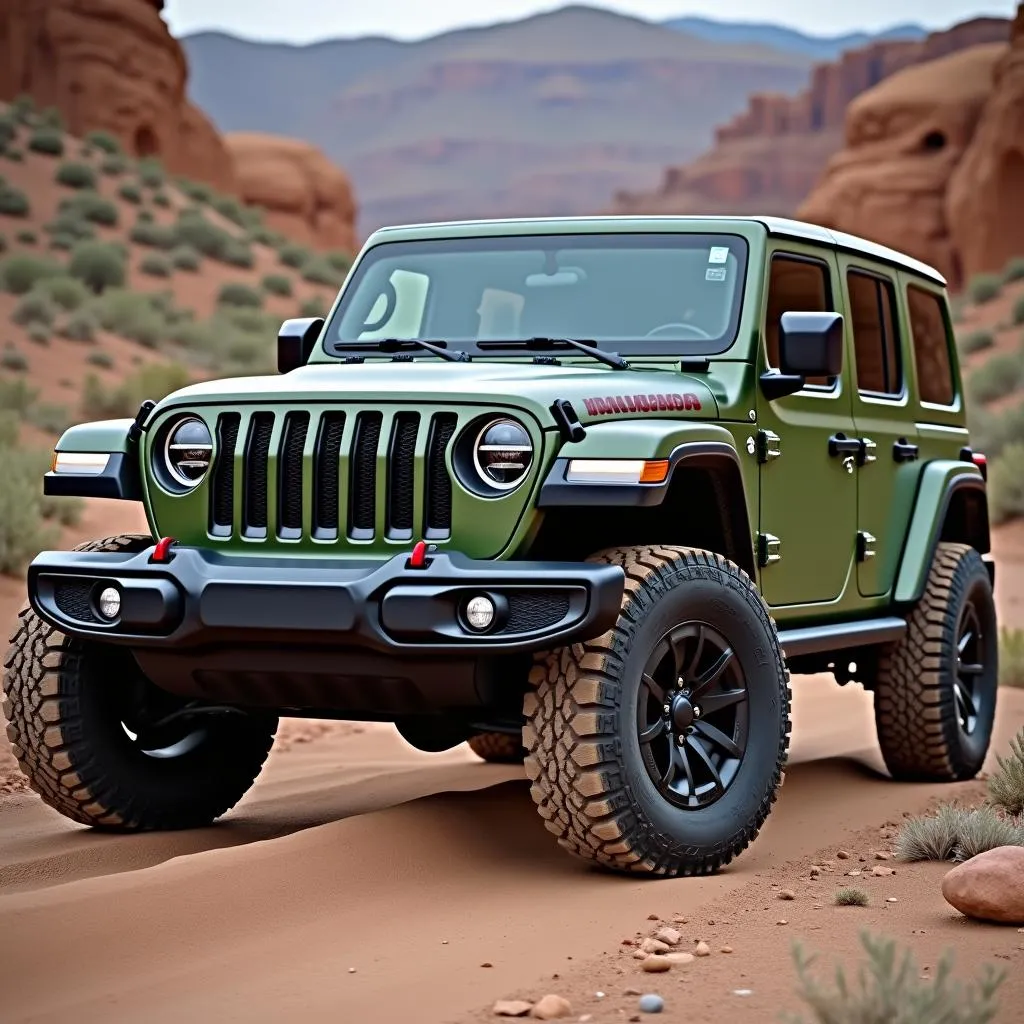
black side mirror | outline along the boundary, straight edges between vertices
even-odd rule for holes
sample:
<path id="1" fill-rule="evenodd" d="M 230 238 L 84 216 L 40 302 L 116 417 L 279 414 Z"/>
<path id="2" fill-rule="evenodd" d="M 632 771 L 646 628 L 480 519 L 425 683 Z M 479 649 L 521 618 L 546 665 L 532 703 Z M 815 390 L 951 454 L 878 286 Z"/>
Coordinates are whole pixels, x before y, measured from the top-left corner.
<path id="1" fill-rule="evenodd" d="M 836 377 L 842 373 L 843 359 L 843 318 L 841 314 L 830 312 L 788 312 L 781 315 L 779 333 L 779 350 L 780 372 L 764 373 L 760 379 L 762 391 L 770 401 L 802 390 L 808 377 Z"/>
<path id="2" fill-rule="evenodd" d="M 306 364 L 324 325 L 324 318 L 296 318 L 284 321 L 278 333 L 277 346 L 277 365 L 279 373 L 287 373 Z"/>

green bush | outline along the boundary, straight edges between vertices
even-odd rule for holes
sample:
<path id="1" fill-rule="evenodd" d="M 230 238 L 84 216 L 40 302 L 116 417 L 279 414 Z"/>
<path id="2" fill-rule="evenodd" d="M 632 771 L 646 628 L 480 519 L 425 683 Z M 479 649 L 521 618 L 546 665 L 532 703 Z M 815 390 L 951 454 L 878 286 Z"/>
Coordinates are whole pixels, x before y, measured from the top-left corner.
<path id="1" fill-rule="evenodd" d="M 990 348 L 995 344 L 995 339 L 993 333 L 987 330 L 977 330 L 958 339 L 960 350 L 965 354 L 970 354 Z"/>
<path id="2" fill-rule="evenodd" d="M 218 305 L 255 308 L 261 308 L 263 301 L 262 295 L 254 289 L 241 283 L 230 283 L 225 285 L 219 290 Z"/>
<path id="3" fill-rule="evenodd" d="M 148 225 L 155 223 L 155 215 L 150 209 L 141 209 L 138 213 L 136 223 Z"/>
<path id="4" fill-rule="evenodd" d="M 241 203 L 233 197 L 221 196 L 214 199 L 211 204 L 213 209 L 221 215 L 237 225 L 242 227 L 246 226 L 246 217 Z"/>
<path id="5" fill-rule="evenodd" d="M 139 204 L 142 200 L 142 195 L 141 191 L 137 185 L 130 182 L 126 182 L 119 187 L 118 194 L 123 200 L 133 204 Z"/>
<path id="6" fill-rule="evenodd" d="M 232 235 L 208 221 L 200 214 L 187 214 L 183 211 L 179 217 L 175 228 L 179 243 L 190 246 L 205 256 L 219 260 L 223 257 L 225 250 L 235 241 Z"/>
<path id="7" fill-rule="evenodd" d="M 57 236 L 69 237 L 75 240 L 88 239 L 93 238 L 95 234 L 94 229 L 80 214 L 65 211 L 59 213 L 55 219 L 44 226 L 44 231 L 52 237 Z"/>
<path id="8" fill-rule="evenodd" d="M 57 314 L 57 307 L 50 297 L 38 291 L 34 290 L 22 297 L 16 306 L 11 316 L 13 322 L 23 326 L 34 323 L 42 323 L 51 327 Z"/>
<path id="9" fill-rule="evenodd" d="M 35 286 L 33 291 L 41 293 L 49 297 L 61 310 L 72 311 L 77 309 L 87 301 L 89 297 L 88 289 L 77 279 L 66 274 L 43 278 Z"/>
<path id="10" fill-rule="evenodd" d="M 25 217 L 29 215 L 31 207 L 28 199 L 23 192 L 11 186 L 5 185 L 0 188 L 0 215 L 15 217 Z"/>
<path id="11" fill-rule="evenodd" d="M 1005 758 L 997 755 L 998 770 L 993 773 L 988 781 L 989 796 L 993 804 L 1002 808 L 1009 814 L 1016 815 L 1024 814 L 1024 727 L 1011 742 L 1009 755 Z M 1024 846 L 1024 835 L 1020 843 Z"/>
<path id="12" fill-rule="evenodd" d="M 345 251 L 337 250 L 326 253 L 325 257 L 326 261 L 336 270 L 346 275 L 352 265 L 353 260 L 351 254 Z"/>
<path id="13" fill-rule="evenodd" d="M 1024 629 L 1013 629 L 1005 628 L 1000 631 L 999 646 L 999 679 L 1000 685 L 1019 688 L 1024 688 Z"/>
<path id="14" fill-rule="evenodd" d="M 162 166 L 159 161 L 152 158 L 147 158 L 140 161 L 138 167 L 140 181 L 146 187 L 152 189 L 157 189 L 163 186 L 165 179 L 165 174 Z"/>
<path id="15" fill-rule="evenodd" d="M 176 269 L 193 272 L 198 271 L 201 260 L 201 256 L 199 252 L 191 246 L 187 245 L 179 245 L 174 248 L 170 254 L 170 259 L 172 264 Z"/>
<path id="16" fill-rule="evenodd" d="M 0 368 L 14 372 L 25 372 L 28 368 L 28 361 L 25 355 L 18 349 L 11 347 L 6 347 L 0 354 Z"/>
<path id="17" fill-rule="evenodd" d="M 177 184 L 182 193 L 188 198 L 196 203 L 209 203 L 213 196 L 213 190 L 207 184 L 192 181 L 186 178 L 178 178 Z"/>
<path id="18" fill-rule="evenodd" d="M 1016 441 L 1024 441 L 1024 401 L 995 413 L 979 405 L 970 405 L 968 409 L 968 420 L 971 433 L 972 446 L 977 450 L 985 452 L 990 458 L 998 455 L 1007 444 Z"/>
<path id="19" fill-rule="evenodd" d="M 169 394 L 191 383 L 191 377 L 184 367 L 176 363 L 151 364 L 142 368 L 113 389 L 106 389 L 94 374 L 87 377 L 83 389 L 82 408 L 86 417 L 99 419 L 134 416 L 145 399 L 159 401 Z"/>
<path id="20" fill-rule="evenodd" d="M 274 248 L 278 248 L 287 242 L 280 233 L 272 230 L 264 226 L 260 225 L 253 228 L 248 232 L 248 240 L 252 243 Z"/>
<path id="21" fill-rule="evenodd" d="M 1016 325 L 1024 324 L 1024 295 L 1020 295 L 1013 304 L 1011 315 L 1012 323 Z"/>
<path id="22" fill-rule="evenodd" d="M 78 239 L 72 235 L 62 232 L 51 234 L 49 246 L 50 250 L 68 252 L 72 250 Z"/>
<path id="23" fill-rule="evenodd" d="M 19 163 L 23 162 L 24 157 L 22 151 L 10 145 L 0 149 L 0 152 L 4 157 L 12 162 Z"/>
<path id="24" fill-rule="evenodd" d="M 296 269 L 300 269 L 311 259 L 312 255 L 308 249 L 299 245 L 293 244 L 285 244 L 279 251 L 279 258 L 281 263 L 285 265 Z"/>
<path id="25" fill-rule="evenodd" d="M 37 120 L 40 126 L 47 127 L 63 131 L 65 126 L 62 115 L 56 107 L 50 106 L 39 112 Z"/>
<path id="26" fill-rule="evenodd" d="M 98 193 L 89 191 L 63 199 L 59 206 L 58 220 L 61 216 L 73 216 L 95 224 L 110 227 L 117 226 L 119 219 L 119 212 L 116 204 Z"/>
<path id="27" fill-rule="evenodd" d="M 990 516 L 993 523 L 1000 523 L 1024 516 L 1024 442 L 1017 442 L 1008 444 L 990 466 L 988 489 Z"/>
<path id="28" fill-rule="evenodd" d="M 1006 975 L 986 964 L 980 979 L 965 986 L 952 981 L 953 954 L 947 951 L 940 959 L 933 977 L 923 977 L 910 951 L 906 949 L 900 957 L 894 940 L 871 936 L 867 932 L 861 934 L 861 943 L 867 954 L 867 962 L 861 966 L 855 986 L 840 966 L 835 970 L 835 988 L 827 987 L 811 970 L 816 958 L 805 954 L 799 943 L 794 944 L 793 955 L 798 977 L 798 995 L 810 1008 L 814 1019 L 821 1024 L 983 1024 L 993 1020 L 998 1010 L 997 992 Z"/>
<path id="29" fill-rule="evenodd" d="M 119 139 L 113 134 L 107 131 L 101 130 L 94 130 L 87 133 L 84 140 L 85 142 L 109 155 L 122 155 L 122 148 Z"/>
<path id="30" fill-rule="evenodd" d="M 303 317 L 325 317 L 327 312 L 330 308 L 331 302 L 320 296 L 305 299 L 300 305 L 298 316 Z"/>
<path id="31" fill-rule="evenodd" d="M 133 226 L 129 234 L 130 241 L 136 244 L 164 250 L 172 250 L 178 243 L 177 233 L 173 227 L 152 222 L 143 222 L 139 221 Z"/>
<path id="32" fill-rule="evenodd" d="M 109 353 L 101 351 L 97 351 L 89 354 L 87 358 L 87 362 L 92 365 L 105 369 L 109 369 L 113 367 L 114 363 L 113 357 Z"/>
<path id="33" fill-rule="evenodd" d="M 70 340 L 88 343 L 94 341 L 96 332 L 99 328 L 99 321 L 97 316 L 92 310 L 83 308 L 72 313 L 58 331 L 61 336 Z"/>
<path id="34" fill-rule="evenodd" d="M 251 269 L 254 265 L 254 256 L 250 247 L 244 242 L 232 237 L 225 245 L 219 259 L 228 265 L 245 269 Z"/>
<path id="35" fill-rule="evenodd" d="M 100 169 L 103 174 L 112 177 L 117 177 L 123 174 L 128 169 L 128 165 L 124 158 L 118 155 L 112 155 L 104 158 L 100 165 Z"/>
<path id="36" fill-rule="evenodd" d="M 79 162 L 65 162 L 58 167 L 55 177 L 56 182 L 63 186 L 78 189 L 92 189 L 96 187 L 97 176 L 95 171 L 90 165 Z"/>
<path id="37" fill-rule="evenodd" d="M 264 290 L 269 293 L 277 296 L 290 297 L 292 294 L 292 283 L 290 278 L 284 275 L 278 274 L 269 274 L 264 276 L 261 283 Z"/>
<path id="38" fill-rule="evenodd" d="M 0 410 L 6 411 L 17 417 L 23 417 L 36 402 L 38 397 L 38 390 L 32 387 L 23 378 L 11 379 L 0 377 Z"/>
<path id="39" fill-rule="evenodd" d="M 1001 278 L 994 274 L 984 273 L 977 275 L 969 281 L 967 291 L 972 301 L 976 304 L 984 304 L 994 299 L 1000 294 L 1002 283 Z"/>
<path id="40" fill-rule="evenodd" d="M 158 191 L 153 196 L 153 202 L 157 207 L 166 208 L 170 206 L 170 200 L 167 194 L 162 191 Z"/>
<path id="41" fill-rule="evenodd" d="M 304 264 L 301 272 L 303 279 L 313 284 L 326 285 L 337 287 L 342 283 L 343 275 L 324 259 L 312 258 Z"/>
<path id="42" fill-rule="evenodd" d="M 102 294 L 106 289 L 120 287 L 125 281 L 125 258 L 122 251 L 111 243 L 95 241 L 84 241 L 77 244 L 72 252 L 69 267 L 70 274 L 80 280 L 96 294 Z"/>
<path id="43" fill-rule="evenodd" d="M 32 123 L 34 119 L 35 105 L 34 100 L 30 94 L 22 93 L 9 103 L 9 111 L 16 116 L 19 122 L 26 125 Z"/>
<path id="44" fill-rule="evenodd" d="M 22 230 L 17 233 L 16 240 L 20 245 L 36 245 L 38 238 L 35 232 L 30 230 Z"/>
<path id="45" fill-rule="evenodd" d="M 8 257 L 0 263 L 0 284 L 4 291 L 18 295 L 23 295 L 31 291 L 38 282 L 46 278 L 65 274 L 65 269 L 61 264 L 48 257 L 25 254 L 16 254 Z"/>
<path id="46" fill-rule="evenodd" d="M 8 249 L 8 245 L 7 240 L 5 235 L 0 234 L 0 254 L 4 253 Z"/>
<path id="47" fill-rule="evenodd" d="M 18 127 L 16 119 L 9 114 L 4 113 L 0 113 L 0 147 L 4 147 L 15 139 L 17 135 Z"/>
<path id="48" fill-rule="evenodd" d="M 51 334 L 50 328 L 45 324 L 37 322 L 29 325 L 27 329 L 29 340 L 38 345 L 43 346 L 49 345 Z"/>
<path id="49" fill-rule="evenodd" d="M 61 132 L 53 128 L 44 126 L 35 129 L 31 134 L 28 141 L 28 150 L 50 156 L 62 156 L 64 151 L 64 138 Z"/>
<path id="50" fill-rule="evenodd" d="M 156 253 L 152 253 L 145 256 L 141 261 L 139 267 L 140 271 L 149 276 L 165 278 L 170 276 L 172 272 L 172 268 L 168 259 Z"/>
<path id="51" fill-rule="evenodd" d="M 33 450 L 28 452 L 16 445 L 2 445 L 0 449 L 0 477 L 5 483 L 0 489 L 0 573 L 19 576 L 25 566 L 40 550 L 54 545 L 58 537 L 58 526 L 44 517 L 43 498 L 40 481 L 48 466 L 49 453 Z"/>
<path id="52" fill-rule="evenodd" d="M 1024 256 L 1019 256 L 1011 259 L 1004 270 L 1003 275 L 1003 281 L 1007 283 L 1024 280 Z"/>
<path id="53" fill-rule="evenodd" d="M 986 403 L 1013 393 L 1024 381 L 1024 359 L 1020 353 L 1005 353 L 994 356 L 974 371 L 967 380 L 967 391 L 973 401 Z"/>
<path id="54" fill-rule="evenodd" d="M 48 403 L 39 403 L 32 406 L 28 413 L 28 420 L 32 425 L 49 434 L 60 436 L 74 420 L 66 407 L 58 404 Z"/>
<path id="55" fill-rule="evenodd" d="M 97 304 L 95 311 L 103 328 L 148 348 L 155 348 L 169 335 L 165 317 L 147 294 L 117 289 L 112 289 L 105 294 Z"/>

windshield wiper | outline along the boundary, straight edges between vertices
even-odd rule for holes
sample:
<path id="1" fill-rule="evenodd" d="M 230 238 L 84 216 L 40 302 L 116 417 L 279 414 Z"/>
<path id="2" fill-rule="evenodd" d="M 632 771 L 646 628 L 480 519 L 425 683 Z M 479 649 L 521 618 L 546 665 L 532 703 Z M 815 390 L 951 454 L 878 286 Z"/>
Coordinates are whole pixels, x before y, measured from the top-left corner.
<path id="1" fill-rule="evenodd" d="M 631 368 L 629 363 L 617 353 L 601 349 L 593 340 L 586 341 L 563 337 L 554 338 L 542 337 L 536 337 L 528 339 L 516 339 L 505 341 L 478 341 L 478 347 L 482 349 L 518 347 L 541 349 L 548 349 L 563 345 L 571 347 L 617 370 L 626 370 Z"/>
<path id="2" fill-rule="evenodd" d="M 365 341 L 348 344 L 344 343 L 337 343 L 334 347 L 339 350 L 351 351 L 356 350 L 375 349 L 379 351 L 399 353 L 403 347 L 419 348 L 438 356 L 448 361 L 471 362 L 471 356 L 465 351 L 453 351 L 446 348 L 444 342 L 437 343 L 416 339 L 381 339 L 374 341 Z"/>

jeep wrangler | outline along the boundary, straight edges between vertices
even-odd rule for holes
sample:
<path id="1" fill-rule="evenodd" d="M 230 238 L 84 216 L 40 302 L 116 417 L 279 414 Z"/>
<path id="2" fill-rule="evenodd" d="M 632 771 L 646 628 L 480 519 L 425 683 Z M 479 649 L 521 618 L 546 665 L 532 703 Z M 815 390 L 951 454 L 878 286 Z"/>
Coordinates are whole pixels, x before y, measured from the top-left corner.
<path id="1" fill-rule="evenodd" d="M 665 217 L 475 222 L 381 229 L 366 242 L 326 319 L 287 320 L 277 342 L 278 375 L 201 382 L 141 407 L 136 418 L 72 426 L 58 442 L 44 492 L 142 501 L 151 531 L 39 554 L 28 568 L 28 599 L 5 662 L 5 716 L 20 765 L 45 802 L 79 823 L 120 831 L 205 826 L 238 802 L 262 769 L 281 715 L 391 722 L 414 748 L 438 752 L 466 741 L 485 760 L 523 762 L 541 818 L 567 851 L 614 870 L 666 876 L 711 873 L 747 847 L 765 821 L 782 779 L 790 733 L 790 673 L 828 672 L 873 691 L 878 741 L 895 779 L 964 780 L 980 770 L 989 743 L 997 693 L 997 638 L 983 456 L 972 451 L 943 277 L 925 264 L 853 236 L 781 219 Z"/>

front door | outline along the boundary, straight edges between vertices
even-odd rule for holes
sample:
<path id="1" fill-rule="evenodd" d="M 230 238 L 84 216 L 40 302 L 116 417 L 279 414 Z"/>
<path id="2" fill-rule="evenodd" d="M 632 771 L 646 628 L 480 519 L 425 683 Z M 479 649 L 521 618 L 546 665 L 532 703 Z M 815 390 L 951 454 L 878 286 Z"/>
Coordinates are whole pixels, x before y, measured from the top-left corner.
<path id="1" fill-rule="evenodd" d="M 846 590 L 855 556 L 856 528 L 856 460 L 840 450 L 830 455 L 830 438 L 848 439 L 856 437 L 849 385 L 850 373 L 846 365 L 839 378 L 809 380 L 801 392 L 771 401 L 758 394 L 758 431 L 752 445 L 760 461 L 760 523 L 758 545 L 761 590 L 768 603 L 774 607 L 836 601 Z M 840 290 L 836 257 L 795 243 L 773 253 L 767 272 L 767 297 L 759 371 L 779 366 L 779 326 L 782 313 L 834 311 Z"/>

